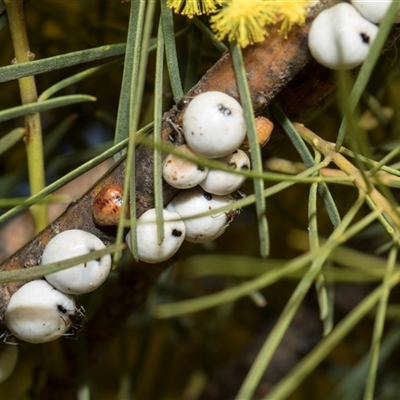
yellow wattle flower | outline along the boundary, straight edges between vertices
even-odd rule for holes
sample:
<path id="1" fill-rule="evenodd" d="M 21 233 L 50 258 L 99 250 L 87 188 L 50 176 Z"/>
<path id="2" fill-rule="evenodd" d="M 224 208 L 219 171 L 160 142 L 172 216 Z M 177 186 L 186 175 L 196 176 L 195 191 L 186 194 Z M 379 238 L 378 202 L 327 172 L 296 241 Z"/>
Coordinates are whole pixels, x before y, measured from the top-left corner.
<path id="1" fill-rule="evenodd" d="M 263 41 L 268 35 L 266 28 L 267 25 L 274 24 L 281 21 L 279 32 L 286 38 L 288 33 L 294 25 L 304 25 L 307 15 L 307 7 L 313 0 L 167 0 L 167 6 L 172 9 L 177 13 L 185 15 L 191 18 L 196 15 L 215 13 L 210 19 L 211 27 L 215 33 L 216 39 L 221 40 L 226 38 L 230 41 L 236 41 L 243 48 L 255 43 Z"/>
<path id="2" fill-rule="evenodd" d="M 167 0 L 167 6 L 172 9 L 177 13 L 185 15 L 189 18 L 193 18 L 193 16 L 198 15 L 205 14 L 209 14 L 216 11 L 218 6 L 221 5 L 221 0 Z"/>
<path id="3" fill-rule="evenodd" d="M 280 16 L 281 24 L 279 31 L 286 39 L 288 33 L 295 24 L 300 26 L 304 24 L 306 20 L 307 14 L 307 8 L 310 3 L 310 0 L 297 1 L 299 0 L 292 0 L 290 1 L 279 1 L 279 12 Z"/>
<path id="4" fill-rule="evenodd" d="M 225 2 L 222 8 L 214 15 L 210 19 L 212 29 L 217 33 L 215 35 L 218 40 L 223 40 L 226 36 L 230 42 L 234 40 L 242 47 L 246 47 L 250 44 L 263 41 L 268 34 L 265 28 L 266 25 L 274 23 L 278 21 L 278 5 L 276 1 L 264 0 L 253 1 L 249 0 L 233 0 Z"/>

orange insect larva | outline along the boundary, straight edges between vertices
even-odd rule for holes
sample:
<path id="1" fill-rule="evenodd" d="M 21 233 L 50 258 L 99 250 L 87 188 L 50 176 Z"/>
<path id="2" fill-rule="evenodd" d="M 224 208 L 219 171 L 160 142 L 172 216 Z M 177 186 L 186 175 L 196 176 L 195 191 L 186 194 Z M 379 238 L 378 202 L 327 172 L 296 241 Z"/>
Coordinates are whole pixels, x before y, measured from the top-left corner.
<path id="1" fill-rule="evenodd" d="M 104 187 L 96 196 L 94 200 L 93 207 L 93 217 L 96 224 L 103 226 L 116 225 L 118 224 L 121 212 L 123 197 L 123 189 L 120 185 L 114 184 L 109 184 Z"/>
<path id="2" fill-rule="evenodd" d="M 255 118 L 255 122 L 257 133 L 259 143 L 261 147 L 262 147 L 267 144 L 270 139 L 272 131 L 274 126 L 272 122 L 268 119 L 262 116 L 258 116 L 260 117 Z"/>
<path id="3" fill-rule="evenodd" d="M 262 116 L 259 116 L 255 118 L 255 124 L 258 140 L 259 145 L 262 147 L 266 145 L 270 139 L 272 131 L 274 126 L 272 122 L 268 119 Z M 249 145 L 247 137 L 241 146 L 241 148 L 245 150 L 249 150 Z"/>

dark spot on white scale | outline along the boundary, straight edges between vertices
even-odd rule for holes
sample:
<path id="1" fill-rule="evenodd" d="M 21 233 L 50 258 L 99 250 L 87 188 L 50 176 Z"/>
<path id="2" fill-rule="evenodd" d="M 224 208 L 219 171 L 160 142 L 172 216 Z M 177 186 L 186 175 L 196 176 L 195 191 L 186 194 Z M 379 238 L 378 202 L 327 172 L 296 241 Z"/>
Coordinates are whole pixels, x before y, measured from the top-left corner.
<path id="1" fill-rule="evenodd" d="M 218 104 L 217 107 L 220 112 L 225 116 L 230 116 L 232 113 L 232 111 L 224 106 L 223 104 Z"/>
<path id="2" fill-rule="evenodd" d="M 181 231 L 177 229 L 173 229 L 172 231 L 172 235 L 175 237 L 180 237 L 182 235 L 182 231 Z"/>
<path id="3" fill-rule="evenodd" d="M 363 42 L 363 43 L 368 44 L 370 43 L 370 37 L 365 33 L 360 33 L 360 36 Z"/>
<path id="4" fill-rule="evenodd" d="M 66 308 L 61 305 L 57 305 L 57 307 L 58 311 L 59 311 L 64 314 L 68 313 L 67 312 Z"/>
<path id="5" fill-rule="evenodd" d="M 206 200 L 211 201 L 212 199 L 212 195 L 210 193 L 206 192 L 204 192 L 203 196 L 204 196 Z"/>

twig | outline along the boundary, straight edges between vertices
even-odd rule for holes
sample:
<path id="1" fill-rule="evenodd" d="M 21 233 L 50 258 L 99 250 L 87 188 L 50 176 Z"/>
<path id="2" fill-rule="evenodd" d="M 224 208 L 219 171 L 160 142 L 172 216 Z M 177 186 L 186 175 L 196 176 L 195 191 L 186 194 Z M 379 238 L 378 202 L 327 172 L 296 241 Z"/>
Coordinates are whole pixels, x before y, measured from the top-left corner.
<path id="1" fill-rule="evenodd" d="M 361 191 L 370 197 L 380 211 L 384 213 L 399 229 L 400 227 L 400 217 L 399 213 L 396 209 L 396 206 L 390 203 L 373 185 L 371 181 L 366 182 L 359 169 L 357 168 L 341 154 L 335 150 L 335 146 L 321 138 L 301 124 L 295 123 L 294 126 L 302 137 L 312 146 L 322 153 L 325 157 L 329 157 L 340 169 L 348 175 L 353 177 L 354 185 Z"/>
<path id="2" fill-rule="evenodd" d="M 41 123 L 40 114 L 36 112 L 25 116 L 25 140 L 27 151 L 30 190 L 32 195 L 36 194 L 45 187 L 45 174 L 43 149 Z M 23 10 L 23 0 L 4 0 L 8 17 L 15 54 L 14 63 L 25 63 L 33 60 L 34 56 L 30 51 Z M 23 105 L 35 102 L 37 101 L 37 93 L 34 75 L 19 79 L 19 84 L 22 103 Z M 34 205 L 31 210 L 35 223 L 35 229 L 38 233 L 47 226 L 47 216 L 46 205 Z"/>
<path id="3" fill-rule="evenodd" d="M 265 164 L 269 171 L 273 171 L 290 174 L 297 174 L 306 170 L 306 166 L 302 163 L 298 162 L 292 162 L 284 159 L 276 158 L 270 158 Z M 372 183 L 378 184 L 382 184 L 387 186 L 396 188 L 400 187 L 400 177 L 399 177 L 387 172 L 379 170 L 371 174 L 371 171 L 366 171 L 365 174 Z M 321 168 L 319 171 L 322 177 L 333 177 L 338 178 L 343 177 L 343 181 L 337 183 L 347 185 L 354 185 L 348 178 L 350 176 L 341 170 L 330 168 Z"/>

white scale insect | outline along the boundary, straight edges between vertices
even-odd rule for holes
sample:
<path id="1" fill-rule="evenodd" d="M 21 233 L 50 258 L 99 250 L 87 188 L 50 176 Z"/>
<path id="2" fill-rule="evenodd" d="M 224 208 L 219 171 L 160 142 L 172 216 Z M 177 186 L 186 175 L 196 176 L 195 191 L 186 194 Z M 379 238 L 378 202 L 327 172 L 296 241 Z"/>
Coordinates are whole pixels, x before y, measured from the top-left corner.
<path id="1" fill-rule="evenodd" d="M 246 136 L 247 129 L 241 105 L 232 97 L 223 92 L 209 91 L 200 94 L 190 101 L 183 115 L 182 126 L 185 139 L 189 147 L 197 153 L 209 158 L 220 158 L 228 155 L 240 147 Z"/>
<path id="2" fill-rule="evenodd" d="M 52 341 L 57 339 L 64 335 L 71 327 L 73 323 L 70 317 L 75 315 L 76 311 L 74 296 L 63 293 L 56 289 L 44 280 L 35 280 L 27 283 L 14 293 L 11 297 L 5 313 L 5 324 L 12 335 L 24 341 L 32 343 L 40 343 Z"/>
<path id="3" fill-rule="evenodd" d="M 338 70 L 352 69 L 362 64 L 366 57 L 378 31 L 378 27 L 374 24 L 361 16 L 359 12 L 350 4 L 346 3 L 340 3 L 323 11 L 312 22 L 308 37 L 308 43 L 311 54 L 317 62 L 328 68 Z"/>
<path id="4" fill-rule="evenodd" d="M 158 243 L 156 209 L 148 209 L 138 220 L 137 227 L 137 242 L 138 256 L 139 260 L 149 263 L 156 263 L 164 261 L 172 257 L 178 251 L 184 240 L 186 232 L 185 225 L 179 215 L 175 212 L 167 210 L 163 210 L 164 228 L 164 238 L 162 243 Z M 126 237 L 126 242 L 129 248 L 131 248 L 131 230 Z"/>
<path id="5" fill-rule="evenodd" d="M 110 255 L 105 255 L 98 260 L 94 260 L 44 276 L 48 282 L 61 291 L 65 293 L 74 294 L 81 294 L 91 292 L 100 286 L 108 276 L 110 271 L 112 262 Z M 101 240 L 91 233 L 81 230 L 73 229 L 64 231 L 52 238 L 47 245 L 42 256 L 42 264 L 47 264 L 90 253 L 91 251 L 105 249 L 105 246 Z"/>

